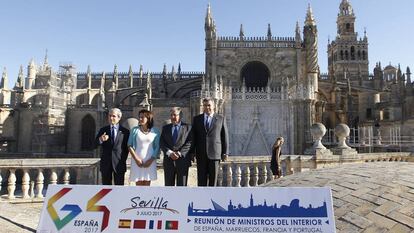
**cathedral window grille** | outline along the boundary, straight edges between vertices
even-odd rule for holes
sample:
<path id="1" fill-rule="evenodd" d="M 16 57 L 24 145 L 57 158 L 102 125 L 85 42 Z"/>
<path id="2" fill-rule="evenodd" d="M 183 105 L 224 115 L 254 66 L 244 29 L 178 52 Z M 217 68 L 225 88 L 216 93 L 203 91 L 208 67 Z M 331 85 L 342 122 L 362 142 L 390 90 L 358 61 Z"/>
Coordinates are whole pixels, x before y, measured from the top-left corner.
<path id="1" fill-rule="evenodd" d="M 92 116 L 88 114 L 83 118 L 81 122 L 82 125 L 81 130 L 81 150 L 85 151 L 86 150 L 93 150 L 93 148 L 95 136 L 96 127 L 95 126 L 95 121 Z"/>
<path id="2" fill-rule="evenodd" d="M 340 52 L 340 56 L 341 60 L 344 60 L 344 53 L 342 49 Z"/>
<path id="3" fill-rule="evenodd" d="M 364 51 L 362 51 L 362 59 L 365 60 L 366 60 L 366 52 Z"/>
<path id="4" fill-rule="evenodd" d="M 358 51 L 357 55 L 358 54 L 357 56 L 358 60 L 361 60 L 361 51 Z"/>
<path id="5" fill-rule="evenodd" d="M 345 51 L 345 60 L 349 60 L 349 55 L 348 51 Z"/>

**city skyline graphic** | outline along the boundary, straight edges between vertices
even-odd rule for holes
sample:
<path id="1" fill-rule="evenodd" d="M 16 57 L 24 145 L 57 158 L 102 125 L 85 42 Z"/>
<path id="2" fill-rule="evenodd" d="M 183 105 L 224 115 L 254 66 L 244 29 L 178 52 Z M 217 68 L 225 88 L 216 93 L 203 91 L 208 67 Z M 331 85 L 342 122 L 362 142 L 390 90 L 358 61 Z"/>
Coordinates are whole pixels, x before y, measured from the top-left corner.
<path id="1" fill-rule="evenodd" d="M 219 204 L 215 201 L 211 199 L 213 209 L 200 209 L 194 208 L 194 202 L 189 203 L 188 210 L 188 216 L 207 216 L 246 217 L 305 217 L 322 218 L 327 217 L 327 205 L 325 200 L 321 206 L 315 207 L 311 205 L 305 207 L 300 205 L 300 199 L 292 199 L 289 205 L 280 205 L 279 207 L 277 203 L 270 205 L 268 205 L 265 199 L 262 204 L 256 204 L 251 193 L 249 206 L 245 207 L 240 203 L 237 205 L 233 205 L 231 198 L 228 205 L 226 209 Z"/>

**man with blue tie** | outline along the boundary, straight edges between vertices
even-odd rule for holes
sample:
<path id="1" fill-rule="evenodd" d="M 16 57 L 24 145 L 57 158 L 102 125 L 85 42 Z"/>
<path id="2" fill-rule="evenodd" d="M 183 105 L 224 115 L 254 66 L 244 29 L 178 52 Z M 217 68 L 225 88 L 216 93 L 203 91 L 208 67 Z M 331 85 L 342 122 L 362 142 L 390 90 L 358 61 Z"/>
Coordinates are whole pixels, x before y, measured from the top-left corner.
<path id="1" fill-rule="evenodd" d="M 121 110 L 117 108 L 113 108 L 109 111 L 108 118 L 109 125 L 101 128 L 97 134 L 95 142 L 95 147 L 101 146 L 102 148 L 101 153 L 100 168 L 102 179 L 102 185 L 112 185 L 112 179 L 115 185 L 124 185 L 124 178 L 126 170 L 126 162 L 128 155 L 128 149 L 127 144 L 129 136 L 129 130 L 121 126 L 119 122 L 122 116 Z"/>
<path id="2" fill-rule="evenodd" d="M 179 107 L 173 107 L 170 111 L 170 117 L 171 123 L 166 125 L 163 127 L 160 139 L 160 147 L 163 152 L 164 156 L 163 164 L 164 168 L 164 174 L 165 186 L 187 186 L 188 174 L 188 170 L 191 165 L 191 158 L 189 154 L 189 150 L 191 145 L 191 126 L 183 122 L 182 123 L 183 113 Z"/>
<path id="3" fill-rule="evenodd" d="M 228 148 L 228 135 L 225 117 L 219 114 L 215 113 L 215 107 L 213 99 L 205 98 L 203 101 L 203 113 L 194 117 L 192 125 L 192 143 L 191 152 L 195 153 L 197 162 L 197 172 L 198 186 L 216 186 L 220 164 L 220 160 L 224 162 L 227 158 Z"/>

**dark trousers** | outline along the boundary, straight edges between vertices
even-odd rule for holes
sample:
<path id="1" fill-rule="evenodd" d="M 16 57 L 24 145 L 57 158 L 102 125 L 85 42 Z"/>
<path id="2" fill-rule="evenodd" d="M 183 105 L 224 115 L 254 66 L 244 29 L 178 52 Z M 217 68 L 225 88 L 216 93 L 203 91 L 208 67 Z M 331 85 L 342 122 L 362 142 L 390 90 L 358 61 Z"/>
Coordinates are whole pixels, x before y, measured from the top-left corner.
<path id="1" fill-rule="evenodd" d="M 164 176 L 165 186 L 187 186 L 188 175 L 189 161 L 185 158 L 181 157 L 176 160 L 175 161 L 168 157 L 164 157 Z"/>
<path id="2" fill-rule="evenodd" d="M 198 186 L 217 186 L 218 174 L 219 172 L 220 160 L 212 160 L 205 157 L 206 158 L 201 158 L 197 157 L 197 174 Z"/>
<path id="3" fill-rule="evenodd" d="M 105 185 L 112 185 L 112 180 L 113 180 L 115 185 L 124 185 L 124 182 L 125 172 L 117 172 L 119 173 L 114 172 L 111 168 L 111 170 L 105 171 L 101 171 L 102 180 L 102 184 Z"/>

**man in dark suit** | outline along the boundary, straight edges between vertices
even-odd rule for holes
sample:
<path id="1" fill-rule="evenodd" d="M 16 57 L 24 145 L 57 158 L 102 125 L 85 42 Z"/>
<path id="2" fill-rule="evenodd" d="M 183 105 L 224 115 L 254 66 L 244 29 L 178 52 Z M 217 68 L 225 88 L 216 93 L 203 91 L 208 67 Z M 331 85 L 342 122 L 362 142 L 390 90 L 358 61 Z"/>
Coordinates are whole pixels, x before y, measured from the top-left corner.
<path id="1" fill-rule="evenodd" d="M 228 147 L 228 135 L 225 119 L 223 116 L 214 112 L 214 101 L 208 97 L 203 100 L 203 109 L 204 113 L 196 116 L 193 118 L 192 131 L 192 146 L 191 151 L 196 154 L 197 166 L 198 186 L 217 186 L 217 178 L 220 164 L 220 160 L 224 161 L 227 159 Z"/>
<path id="2" fill-rule="evenodd" d="M 170 111 L 170 117 L 171 123 L 164 126 L 162 130 L 160 141 L 160 147 L 163 152 L 164 156 L 163 164 L 164 168 L 164 172 L 165 186 L 174 186 L 175 184 L 178 186 L 187 186 L 188 174 L 188 170 L 191 165 L 191 159 L 189 152 L 191 145 L 191 126 L 181 121 L 183 115 L 181 109 L 178 107 L 173 107 Z"/>
<path id="3" fill-rule="evenodd" d="M 129 130 L 121 126 L 119 122 L 122 116 L 121 110 L 117 108 L 114 108 L 109 111 L 108 120 L 110 125 L 101 128 L 97 134 L 95 142 L 96 147 L 101 146 L 102 148 L 101 152 L 100 169 L 102 177 L 102 185 L 112 185 L 112 178 L 115 185 L 124 185 L 124 178 L 126 170 L 126 160 L 128 155 L 128 151 L 127 144 L 129 136 Z"/>

